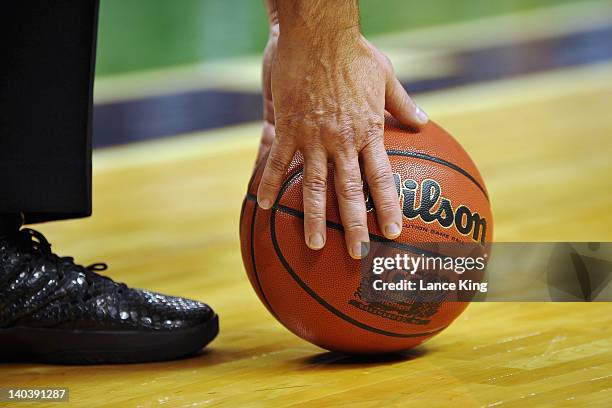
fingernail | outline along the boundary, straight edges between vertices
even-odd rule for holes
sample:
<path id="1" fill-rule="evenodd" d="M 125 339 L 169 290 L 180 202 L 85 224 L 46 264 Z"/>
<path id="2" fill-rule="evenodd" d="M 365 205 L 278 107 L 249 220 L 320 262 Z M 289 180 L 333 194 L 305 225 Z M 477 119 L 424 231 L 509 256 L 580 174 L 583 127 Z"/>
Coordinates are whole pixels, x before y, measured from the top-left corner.
<path id="1" fill-rule="evenodd" d="M 418 119 L 420 123 L 425 124 L 427 123 L 429 119 L 427 114 L 419 107 L 417 107 L 416 113 L 417 119 Z"/>
<path id="2" fill-rule="evenodd" d="M 316 250 L 321 249 L 324 245 L 324 239 L 322 235 L 323 234 L 316 232 L 318 233 L 311 234 L 309 237 L 309 247 L 312 249 Z"/>
<path id="3" fill-rule="evenodd" d="M 259 201 L 259 206 L 264 209 L 268 209 L 271 207 L 271 203 L 269 199 L 265 198 Z"/>
<path id="4" fill-rule="evenodd" d="M 369 243 L 367 242 L 359 242 L 352 245 L 351 250 L 351 256 L 355 259 L 360 259 L 368 255 L 369 249 Z"/>
<path id="5" fill-rule="evenodd" d="M 401 230 L 400 226 L 396 223 L 392 223 L 385 226 L 385 234 L 387 238 L 395 238 L 400 235 L 401 231 Z"/>

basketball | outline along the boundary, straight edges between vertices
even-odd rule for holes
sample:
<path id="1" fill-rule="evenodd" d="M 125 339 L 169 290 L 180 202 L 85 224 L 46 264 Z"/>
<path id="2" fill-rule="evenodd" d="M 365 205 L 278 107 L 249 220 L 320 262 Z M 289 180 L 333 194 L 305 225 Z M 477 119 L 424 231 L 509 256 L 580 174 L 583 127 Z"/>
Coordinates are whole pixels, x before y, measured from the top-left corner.
<path id="1" fill-rule="evenodd" d="M 360 261 L 352 259 L 347 253 L 334 188 L 327 188 L 327 243 L 321 251 L 310 250 L 304 242 L 302 192 L 303 157 L 298 153 L 293 158 L 274 206 L 269 211 L 257 207 L 256 194 L 264 166 L 261 162 L 251 178 L 241 211 L 240 232 L 243 261 L 250 281 L 260 299 L 277 320 L 293 333 L 314 344 L 331 351 L 360 354 L 386 353 L 409 349 L 418 345 L 448 327 L 467 307 L 468 302 L 449 299 L 436 303 L 407 308 L 403 305 L 377 305 L 360 298 Z M 461 145 L 447 132 L 432 121 L 420 130 L 404 127 L 388 116 L 385 122 L 385 144 L 394 175 L 403 216 L 403 231 L 394 242 L 416 247 L 440 242 L 485 244 L 493 239 L 493 222 L 487 190 L 477 167 Z M 387 242 L 377 225 L 374 205 L 368 198 L 368 226 L 372 241 Z M 328 185 L 333 186 L 333 169 L 330 164 Z"/>

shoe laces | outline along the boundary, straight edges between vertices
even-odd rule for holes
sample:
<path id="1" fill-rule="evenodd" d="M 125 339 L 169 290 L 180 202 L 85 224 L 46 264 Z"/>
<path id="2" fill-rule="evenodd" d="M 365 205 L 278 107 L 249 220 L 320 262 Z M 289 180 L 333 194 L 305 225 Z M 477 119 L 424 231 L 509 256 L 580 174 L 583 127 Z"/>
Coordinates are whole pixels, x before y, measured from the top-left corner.
<path id="1" fill-rule="evenodd" d="M 40 264 L 49 263 L 53 264 L 56 268 L 58 275 L 58 279 L 62 280 L 71 269 L 83 274 L 87 284 L 85 293 L 82 294 L 84 301 L 94 295 L 95 282 L 106 281 L 117 285 L 117 291 L 120 293 L 128 287 L 125 284 L 116 282 L 110 278 L 98 273 L 108 269 L 108 264 L 101 262 L 93 263 L 87 266 L 76 264 L 73 257 L 65 256 L 59 256 L 52 252 L 51 245 L 43 234 L 33 229 L 27 228 L 22 228 L 18 233 L 19 235 L 17 241 L 19 249 L 23 250 L 30 257 L 26 261 L 31 270 L 36 269 Z"/>

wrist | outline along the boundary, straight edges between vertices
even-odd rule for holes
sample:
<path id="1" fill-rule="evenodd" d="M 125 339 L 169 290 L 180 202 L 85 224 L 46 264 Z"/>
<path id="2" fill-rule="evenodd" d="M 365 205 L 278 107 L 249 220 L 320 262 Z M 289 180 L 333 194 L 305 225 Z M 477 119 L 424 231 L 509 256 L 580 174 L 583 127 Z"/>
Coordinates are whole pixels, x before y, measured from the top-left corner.
<path id="1" fill-rule="evenodd" d="M 358 43 L 361 39 L 361 33 L 358 25 L 346 27 L 335 27 L 332 29 L 324 29 L 312 30 L 308 28 L 300 27 L 295 27 L 291 29 L 286 29 L 279 23 L 280 33 L 279 39 L 287 45 L 291 44 L 291 48 L 300 48 L 306 50 L 310 49 L 316 51 L 316 49 L 335 48 L 345 48 Z"/>
<path id="2" fill-rule="evenodd" d="M 361 54 L 364 48 L 361 34 L 356 30 L 347 30 L 335 32 L 329 36 L 320 32 L 316 35 L 305 35 L 302 33 L 286 33 L 282 28 L 277 43 L 277 55 L 279 59 L 289 61 L 293 64 L 305 67 L 332 63 L 339 67 L 351 62 L 359 55 Z"/>

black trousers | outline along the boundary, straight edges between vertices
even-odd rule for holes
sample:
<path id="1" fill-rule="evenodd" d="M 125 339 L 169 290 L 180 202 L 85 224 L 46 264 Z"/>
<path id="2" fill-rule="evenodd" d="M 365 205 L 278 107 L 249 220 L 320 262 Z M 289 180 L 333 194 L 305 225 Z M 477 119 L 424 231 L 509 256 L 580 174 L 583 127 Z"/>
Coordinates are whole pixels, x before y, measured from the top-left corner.
<path id="1" fill-rule="evenodd" d="M 0 214 L 23 212 L 27 223 L 87 216 L 91 214 L 91 123 L 98 11 L 98 0 L 13 0 L 0 5 Z"/>

